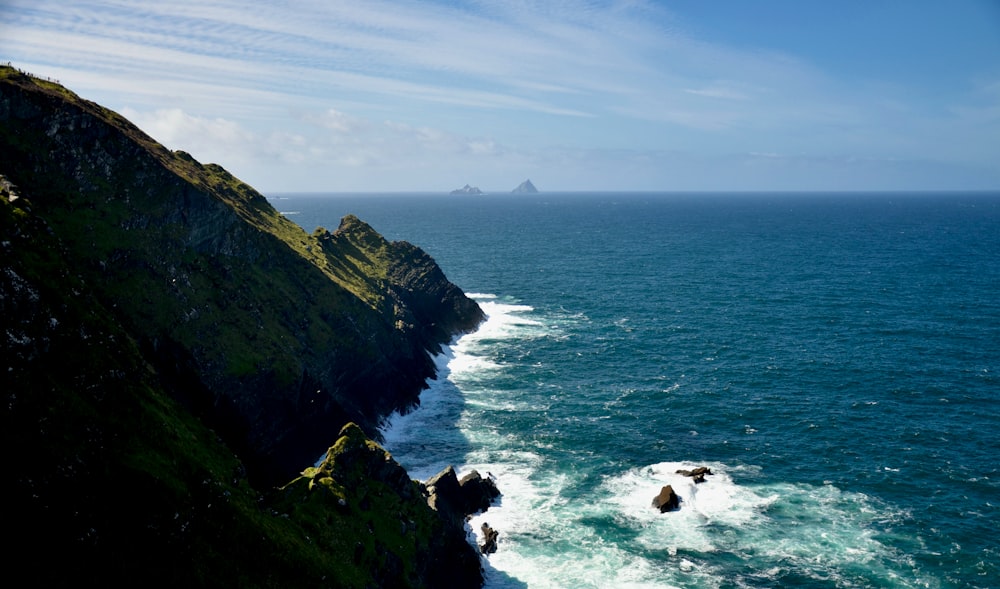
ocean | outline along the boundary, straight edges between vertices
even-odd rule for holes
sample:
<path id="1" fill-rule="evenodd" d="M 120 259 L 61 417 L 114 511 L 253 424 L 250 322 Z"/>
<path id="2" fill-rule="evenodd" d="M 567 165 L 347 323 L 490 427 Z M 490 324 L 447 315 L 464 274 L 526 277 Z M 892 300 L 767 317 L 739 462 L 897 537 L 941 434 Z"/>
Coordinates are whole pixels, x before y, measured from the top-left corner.
<path id="1" fill-rule="evenodd" d="M 440 371 L 414 412 L 393 418 L 385 433 L 385 446 L 414 478 L 425 479 L 450 464 L 494 477 L 504 497 L 469 523 L 473 534 L 486 522 L 499 532 L 498 551 L 486 558 L 487 588 L 1000 587 L 1000 195 L 976 193 L 770 194 L 541 193 L 468 196 L 397 194 L 274 195 L 271 203 L 306 229 L 336 228 L 342 215 L 355 213 L 389 239 L 413 242 L 434 257 L 450 279 L 479 302 L 489 317 L 478 331 L 458 339 L 437 359 Z M 660 514 L 650 502 L 669 483 L 681 498 L 678 510 Z M 712 469 L 702 484 L 675 472 L 700 466 Z"/>

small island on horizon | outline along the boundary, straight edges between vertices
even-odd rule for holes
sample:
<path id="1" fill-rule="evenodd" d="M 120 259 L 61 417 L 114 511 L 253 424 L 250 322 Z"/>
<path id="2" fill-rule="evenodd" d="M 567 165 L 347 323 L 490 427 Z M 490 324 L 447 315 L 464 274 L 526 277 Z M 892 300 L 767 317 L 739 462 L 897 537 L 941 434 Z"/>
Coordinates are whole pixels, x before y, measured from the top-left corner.
<path id="1" fill-rule="evenodd" d="M 466 184 L 464 187 L 450 191 L 450 195 L 480 195 L 484 194 L 479 188 Z"/>
<path id="2" fill-rule="evenodd" d="M 527 179 L 509 192 L 513 194 L 537 194 L 539 191 L 531 181 L 530 179 Z M 450 191 L 449 195 L 482 195 L 486 194 L 477 186 L 473 186 L 469 184 L 465 184 L 462 188 L 455 189 Z"/>
<path id="3" fill-rule="evenodd" d="M 519 185 L 514 189 L 511 192 L 515 194 L 535 194 L 539 192 L 533 184 L 530 179 L 527 179 Z"/>

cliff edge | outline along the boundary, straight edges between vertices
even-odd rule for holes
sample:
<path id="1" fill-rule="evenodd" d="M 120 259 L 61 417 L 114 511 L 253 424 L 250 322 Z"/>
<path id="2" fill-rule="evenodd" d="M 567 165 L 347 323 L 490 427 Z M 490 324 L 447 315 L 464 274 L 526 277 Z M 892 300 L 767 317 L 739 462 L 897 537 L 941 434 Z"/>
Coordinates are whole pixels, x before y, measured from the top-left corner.
<path id="1" fill-rule="evenodd" d="M 81 575 L 110 582 L 152 578 L 172 584 L 264 586 L 428 586 L 427 576 L 410 565 L 378 578 L 374 547 L 338 544 L 362 539 L 367 523 L 350 513 L 331 511 L 322 520 L 342 531 L 334 540 L 314 541 L 308 527 L 322 524 L 277 511 L 269 490 L 296 477 L 334 442 L 342 425 L 353 421 L 371 436 L 391 411 L 412 407 L 434 369 L 431 354 L 458 334 L 473 330 L 483 318 L 481 309 L 448 280 L 430 257 L 408 242 L 389 242 L 361 220 L 349 215 L 336 230 L 307 233 L 275 211 L 263 196 L 215 164 L 202 165 L 185 153 L 168 151 L 119 115 L 79 97 L 57 84 L 0 66 L 0 312 L 3 318 L 3 446 L 9 496 L 18 507 L 10 529 L 19 540 L 10 561 L 44 586 Z M 435 554 L 437 528 L 425 527 L 383 555 L 405 562 Z M 476 586 L 482 575 L 468 566 L 459 586 Z M 47 563 L 60 558 L 58 571 Z"/>

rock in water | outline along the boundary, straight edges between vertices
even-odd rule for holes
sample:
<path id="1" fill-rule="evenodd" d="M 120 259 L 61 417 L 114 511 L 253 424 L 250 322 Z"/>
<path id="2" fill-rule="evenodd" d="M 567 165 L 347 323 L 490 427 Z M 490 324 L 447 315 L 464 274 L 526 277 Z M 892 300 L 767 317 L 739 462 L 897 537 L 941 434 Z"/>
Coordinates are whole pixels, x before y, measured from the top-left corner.
<path id="1" fill-rule="evenodd" d="M 460 479 L 459 484 L 461 491 L 461 498 L 463 505 L 463 511 L 467 514 L 473 514 L 486 511 L 501 494 L 492 478 L 483 478 L 476 470 L 472 471 Z"/>
<path id="2" fill-rule="evenodd" d="M 492 478 L 483 478 L 477 471 L 473 470 L 459 480 L 453 467 L 448 466 L 441 472 L 425 482 L 429 505 L 447 519 L 460 522 L 467 516 L 486 511 L 489 507 L 501 494 Z"/>
<path id="3" fill-rule="evenodd" d="M 480 528 L 483 534 L 484 540 L 482 544 L 480 544 L 480 552 L 485 555 L 495 553 L 497 549 L 498 532 L 491 527 L 485 521 Z"/>
<path id="4" fill-rule="evenodd" d="M 662 486 L 660 493 L 652 500 L 652 506 L 659 509 L 661 513 L 678 509 L 680 500 L 670 485 Z"/>
<path id="5" fill-rule="evenodd" d="M 691 477 L 695 483 L 701 483 L 705 481 L 705 475 L 709 475 L 713 474 L 709 467 L 698 467 L 692 470 L 686 470 L 680 469 L 675 472 L 684 476 Z"/>

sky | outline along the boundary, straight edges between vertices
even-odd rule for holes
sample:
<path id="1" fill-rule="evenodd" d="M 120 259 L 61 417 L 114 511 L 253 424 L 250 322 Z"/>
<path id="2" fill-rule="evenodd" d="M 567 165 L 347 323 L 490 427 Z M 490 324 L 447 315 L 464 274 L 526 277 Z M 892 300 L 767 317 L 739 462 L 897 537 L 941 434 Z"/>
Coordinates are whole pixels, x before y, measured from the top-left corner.
<path id="1" fill-rule="evenodd" d="M 1000 190 L 1000 0 L 687 1 L 597 0 L 412 1 L 397 0 L 0 0 L 0 60 L 37 75 L 56 79 L 81 96 L 119 112 L 168 148 L 186 150 L 202 163 L 216 162 L 264 193 L 421 191 L 444 192 L 469 184 L 488 192 L 508 192 L 529 177 L 541 191 L 599 191 Z"/>

